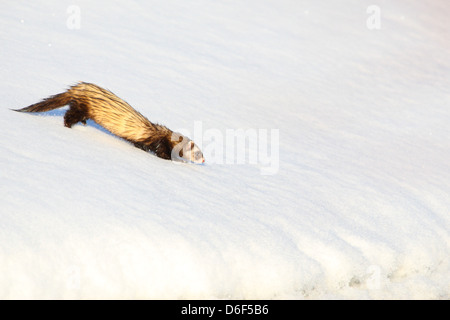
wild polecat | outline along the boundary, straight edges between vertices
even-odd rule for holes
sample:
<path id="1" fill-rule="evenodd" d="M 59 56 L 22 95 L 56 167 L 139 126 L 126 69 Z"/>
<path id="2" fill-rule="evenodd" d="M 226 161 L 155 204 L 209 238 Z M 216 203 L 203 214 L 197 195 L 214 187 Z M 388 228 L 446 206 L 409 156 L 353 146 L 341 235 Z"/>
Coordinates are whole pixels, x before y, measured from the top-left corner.
<path id="1" fill-rule="evenodd" d="M 66 92 L 49 97 L 37 103 L 14 111 L 25 112 L 43 112 L 69 105 L 69 109 L 64 116 L 64 125 L 69 128 L 78 122 L 86 124 L 86 120 L 91 119 L 112 133 L 132 143 L 145 151 L 151 151 L 161 158 L 166 159 L 190 161 L 196 163 L 204 163 L 203 154 L 195 143 L 188 138 L 161 125 L 152 123 L 140 113 L 134 109 L 126 102 L 111 92 L 94 84 L 81 82 L 69 88 Z"/>

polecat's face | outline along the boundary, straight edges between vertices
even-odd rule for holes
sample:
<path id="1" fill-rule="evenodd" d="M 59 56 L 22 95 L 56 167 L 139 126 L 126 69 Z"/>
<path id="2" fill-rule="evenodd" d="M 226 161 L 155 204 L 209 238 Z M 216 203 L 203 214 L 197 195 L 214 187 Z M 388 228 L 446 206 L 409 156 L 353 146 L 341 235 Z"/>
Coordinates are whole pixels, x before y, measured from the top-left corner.
<path id="1" fill-rule="evenodd" d="M 197 145 L 192 141 L 188 144 L 188 151 L 183 153 L 183 157 L 185 160 L 200 164 L 205 162 L 203 155 L 203 154 Z"/>
<path id="2" fill-rule="evenodd" d="M 199 164 L 201 164 L 205 162 L 203 155 L 203 154 L 199 148 L 193 141 L 189 140 L 186 142 L 181 142 L 183 146 L 179 148 L 179 155 L 182 160 Z"/>

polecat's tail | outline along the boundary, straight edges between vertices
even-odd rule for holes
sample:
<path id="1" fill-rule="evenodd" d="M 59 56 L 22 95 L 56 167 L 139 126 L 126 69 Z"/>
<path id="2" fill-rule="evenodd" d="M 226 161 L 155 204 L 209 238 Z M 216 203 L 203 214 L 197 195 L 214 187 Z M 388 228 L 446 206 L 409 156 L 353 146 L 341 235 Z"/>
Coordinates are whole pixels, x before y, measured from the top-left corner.
<path id="1" fill-rule="evenodd" d="M 42 101 L 21 109 L 13 109 L 14 111 L 23 112 L 43 112 L 53 110 L 64 106 L 70 103 L 72 99 L 70 92 L 66 91 L 66 92 L 51 96 L 42 100 Z"/>

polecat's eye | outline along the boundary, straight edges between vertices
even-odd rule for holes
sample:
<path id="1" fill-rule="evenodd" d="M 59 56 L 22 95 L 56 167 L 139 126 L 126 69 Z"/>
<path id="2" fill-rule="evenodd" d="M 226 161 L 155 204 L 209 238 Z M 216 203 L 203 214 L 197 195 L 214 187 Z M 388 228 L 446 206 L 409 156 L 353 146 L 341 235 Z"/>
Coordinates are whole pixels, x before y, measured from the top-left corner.
<path id="1" fill-rule="evenodd" d="M 200 151 L 197 151 L 197 153 L 196 151 L 194 155 L 195 159 L 200 159 L 201 157 L 202 156 Z"/>

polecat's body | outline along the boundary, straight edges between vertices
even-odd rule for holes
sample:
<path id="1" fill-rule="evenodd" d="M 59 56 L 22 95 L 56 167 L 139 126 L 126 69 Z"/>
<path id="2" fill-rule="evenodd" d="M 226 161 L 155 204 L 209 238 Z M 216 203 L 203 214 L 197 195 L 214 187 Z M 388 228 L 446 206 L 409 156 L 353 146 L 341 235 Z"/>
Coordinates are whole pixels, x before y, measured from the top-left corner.
<path id="1" fill-rule="evenodd" d="M 43 112 L 59 108 L 67 105 L 71 106 L 64 116 L 64 125 L 70 128 L 74 123 L 81 122 L 86 124 L 86 120 L 91 119 L 115 135 L 134 143 L 135 146 L 147 151 L 153 151 L 158 157 L 166 159 L 174 159 L 180 157 L 186 160 L 198 163 L 204 162 L 203 156 L 199 148 L 190 140 L 186 137 L 172 131 L 166 127 L 158 124 L 154 124 L 124 101 L 111 92 L 93 84 L 83 82 L 71 87 L 65 92 L 47 98 L 42 101 L 22 109 L 16 110 L 22 112 Z"/>

